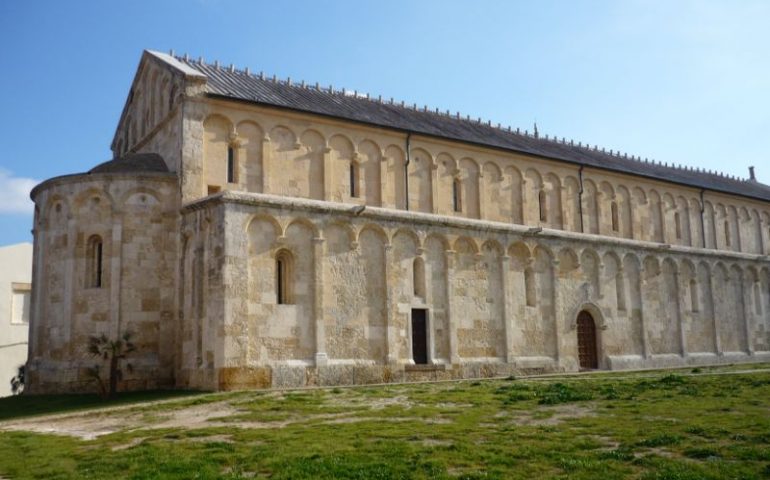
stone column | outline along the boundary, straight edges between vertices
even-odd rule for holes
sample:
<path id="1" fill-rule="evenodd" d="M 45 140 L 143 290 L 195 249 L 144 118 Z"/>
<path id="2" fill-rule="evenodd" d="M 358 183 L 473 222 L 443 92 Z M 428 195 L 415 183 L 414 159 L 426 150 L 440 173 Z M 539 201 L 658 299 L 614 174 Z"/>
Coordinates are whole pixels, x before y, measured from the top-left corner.
<path id="1" fill-rule="evenodd" d="M 746 275 L 742 274 L 740 280 L 741 295 L 744 311 L 744 327 L 746 342 L 746 350 L 747 354 L 752 355 L 754 354 L 753 330 L 753 306 L 751 300 L 752 292 L 752 288 L 746 288 Z"/>
<path id="2" fill-rule="evenodd" d="M 717 312 L 717 304 L 715 301 L 715 290 L 713 280 L 713 271 L 712 269 L 711 274 L 708 278 L 710 285 L 710 297 L 709 299 L 713 318 L 714 332 L 715 347 L 717 355 L 721 357 L 723 354 L 720 331 L 721 327 L 721 319 Z M 729 276 L 725 276 L 725 287 L 729 282 Z"/>
<path id="3" fill-rule="evenodd" d="M 38 286 L 31 292 L 30 326 L 28 345 L 28 357 L 29 361 L 35 360 L 40 355 L 40 338 L 43 333 L 48 327 L 46 317 L 42 307 L 43 305 L 41 293 L 44 290 L 43 279 L 48 277 L 45 273 L 46 268 L 44 252 L 48 251 L 47 238 L 47 222 L 39 220 L 36 214 L 33 235 L 36 240 L 33 245 L 33 253 L 32 284 Z"/>
<path id="4" fill-rule="evenodd" d="M 74 219 L 70 218 L 68 221 L 67 236 L 67 250 L 69 254 L 69 258 L 65 260 L 64 275 L 64 300 L 62 308 L 63 310 L 61 320 L 68 323 L 65 325 L 58 325 L 62 336 L 60 346 L 69 345 L 72 350 L 76 347 L 70 344 L 74 324 L 72 312 L 73 300 L 73 292 L 76 280 L 75 275 L 75 262 L 79 259 L 78 250 L 76 224 Z M 114 333 L 111 330 L 110 334 Z"/>
<path id="5" fill-rule="evenodd" d="M 313 244 L 314 254 L 313 258 L 314 262 L 314 314 L 315 320 L 314 324 L 315 328 L 315 342 L 316 346 L 315 361 L 316 366 L 325 366 L 328 362 L 328 357 L 325 348 L 325 335 L 323 289 L 323 269 L 324 247 L 324 238 L 313 238 Z"/>
<path id="6" fill-rule="evenodd" d="M 553 259 L 550 266 L 547 268 L 551 268 L 553 294 L 554 322 L 554 336 L 555 348 L 554 359 L 556 366 L 560 365 L 561 335 L 561 331 L 560 327 L 563 323 L 563 310 L 561 307 L 561 295 L 558 287 L 559 283 L 557 278 L 559 266 L 559 259 Z"/>
<path id="7" fill-rule="evenodd" d="M 386 281 L 386 328 L 385 332 L 386 338 L 386 362 L 390 365 L 394 365 L 398 364 L 397 348 L 396 344 L 397 336 L 395 321 L 395 311 L 393 303 L 394 296 L 393 287 L 394 281 L 392 269 L 393 261 L 393 248 L 392 244 L 386 244 L 384 247 L 385 258 L 384 273 Z"/>
<path id="8" fill-rule="evenodd" d="M 392 160 L 386 157 L 384 152 L 381 152 L 381 160 L 378 166 L 380 174 L 380 192 L 381 206 L 385 208 L 395 208 L 395 204 L 390 202 L 388 195 L 388 187 L 391 183 L 388 177 L 388 165 Z M 394 201 L 395 199 L 395 193 L 394 195 Z"/>
<path id="9" fill-rule="evenodd" d="M 439 198 L 437 172 L 438 168 L 437 164 L 431 162 L 430 166 L 431 200 L 431 212 L 435 214 L 438 212 Z"/>
<path id="10" fill-rule="evenodd" d="M 445 250 L 447 271 L 445 273 L 447 296 L 447 309 L 446 313 L 447 319 L 447 323 L 449 327 L 449 340 L 450 362 L 454 365 L 459 365 L 460 359 L 458 351 L 457 325 L 452 310 L 452 300 L 454 297 L 453 286 L 455 250 Z"/>
<path id="11" fill-rule="evenodd" d="M 326 147 L 322 150 L 323 154 L 323 197 L 325 201 L 332 201 L 333 177 L 333 162 L 331 154 L 332 150 L 330 147 Z"/>
<path id="12" fill-rule="evenodd" d="M 120 215 L 116 215 L 112 228 L 110 268 L 110 302 L 112 307 L 110 310 L 110 332 L 111 338 L 118 338 L 122 332 L 121 317 L 121 275 L 122 253 L 122 219 Z"/>
<path id="13" fill-rule="evenodd" d="M 513 306 L 513 301 L 510 289 L 512 283 L 510 278 L 511 274 L 510 270 L 510 256 L 504 254 L 501 258 L 501 271 L 503 295 L 503 316 L 505 339 L 505 354 L 506 362 L 510 364 L 514 362 L 513 353 L 513 330 L 512 319 L 509 314 L 514 311 Z"/>
<path id="14" fill-rule="evenodd" d="M 644 358 L 650 358 L 649 345 L 648 331 L 646 326 L 646 322 L 644 310 L 644 303 L 645 293 L 648 287 L 647 281 L 644 277 L 643 267 L 640 267 L 639 272 L 639 281 L 640 285 L 639 300 L 640 323 L 642 338 L 642 353 Z"/>
<path id="15" fill-rule="evenodd" d="M 482 187 L 484 175 L 483 174 L 480 167 L 479 173 L 477 177 L 476 184 L 477 182 L 476 188 L 478 204 L 479 219 L 485 219 L 486 206 L 485 203 L 484 195 L 482 191 Z"/>
<path id="16" fill-rule="evenodd" d="M 674 282 L 676 303 L 674 315 L 676 315 L 679 332 L 680 355 L 683 357 L 687 357 L 686 344 L 686 335 L 684 321 L 682 311 L 683 306 L 682 304 L 681 293 L 683 290 L 680 283 L 681 277 L 680 273 L 678 271 L 674 271 Z"/>
<path id="17" fill-rule="evenodd" d="M 273 193 L 270 184 L 270 177 L 272 166 L 272 156 L 269 137 L 266 133 L 263 138 L 262 147 L 262 193 Z"/>

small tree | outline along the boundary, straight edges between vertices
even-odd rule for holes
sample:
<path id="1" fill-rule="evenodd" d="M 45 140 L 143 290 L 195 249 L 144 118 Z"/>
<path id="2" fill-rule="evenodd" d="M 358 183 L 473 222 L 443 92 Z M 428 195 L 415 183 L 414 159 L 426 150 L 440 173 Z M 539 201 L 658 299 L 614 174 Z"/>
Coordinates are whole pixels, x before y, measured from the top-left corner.
<path id="1" fill-rule="evenodd" d="M 10 380 L 12 392 L 14 395 L 23 393 L 25 381 L 25 365 L 20 365 L 18 368 L 17 375 Z"/>
<path id="2" fill-rule="evenodd" d="M 132 332 L 125 332 L 118 340 L 110 340 L 106 334 L 89 337 L 88 352 L 93 356 L 108 362 L 108 375 L 106 379 L 102 376 L 102 370 L 101 365 L 97 364 L 89 370 L 89 374 L 97 381 L 100 389 L 100 394 L 102 398 L 107 399 L 113 397 L 117 390 L 117 383 L 123 378 L 123 371 L 121 367 L 122 361 L 126 359 L 127 355 L 136 350 L 135 345 L 131 342 Z M 125 362 L 125 368 L 130 374 L 133 370 L 132 364 Z"/>

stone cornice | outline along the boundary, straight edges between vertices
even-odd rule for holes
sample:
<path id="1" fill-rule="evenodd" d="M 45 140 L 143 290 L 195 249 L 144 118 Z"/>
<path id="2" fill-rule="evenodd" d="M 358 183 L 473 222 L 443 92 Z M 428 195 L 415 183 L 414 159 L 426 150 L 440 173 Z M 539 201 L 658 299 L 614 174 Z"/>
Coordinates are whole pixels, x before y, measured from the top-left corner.
<path id="1" fill-rule="evenodd" d="M 381 222 L 401 222 L 415 225 L 463 229 L 481 233 L 508 234 L 518 235 L 525 238 L 545 238 L 557 241 L 569 241 L 586 242 L 607 247 L 625 248 L 641 250 L 653 254 L 666 254 L 697 255 L 717 259 L 740 260 L 770 264 L 770 256 L 667 244 L 545 228 L 475 219 L 461 218 L 443 215 L 367 206 L 363 209 L 358 205 L 265 194 L 229 191 L 222 192 L 185 204 L 182 208 L 183 213 L 201 209 L 218 204 L 237 204 L 270 207 L 321 214 L 331 214 L 351 218 L 365 218 Z"/>

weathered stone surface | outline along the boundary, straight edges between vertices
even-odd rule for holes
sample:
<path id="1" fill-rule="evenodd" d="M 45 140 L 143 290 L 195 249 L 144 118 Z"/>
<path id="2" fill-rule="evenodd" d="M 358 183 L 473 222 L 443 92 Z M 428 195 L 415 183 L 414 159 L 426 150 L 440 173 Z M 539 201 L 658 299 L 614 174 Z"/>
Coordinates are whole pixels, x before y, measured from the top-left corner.
<path id="1" fill-rule="evenodd" d="M 100 173 L 51 179 L 35 189 L 35 263 L 31 328 L 30 392 L 93 389 L 77 372 L 93 363 L 82 348 L 89 334 L 136 332 L 138 368 L 124 380 L 124 388 L 178 387 L 217 390 L 476 378 L 579 370 L 578 315 L 585 311 L 594 319 L 597 367 L 612 369 L 697 365 L 770 359 L 770 206 L 765 202 L 540 158 L 414 135 L 407 158 L 405 133 L 339 120 L 227 101 L 205 95 L 205 80 L 145 55 L 113 143 L 114 153 L 151 152 L 162 154 L 172 174 Z M 102 239 L 101 287 L 91 286 L 94 236 Z M 422 335 L 426 368 L 412 368 Z M 416 330 L 413 311 L 425 310 L 425 330 Z"/>

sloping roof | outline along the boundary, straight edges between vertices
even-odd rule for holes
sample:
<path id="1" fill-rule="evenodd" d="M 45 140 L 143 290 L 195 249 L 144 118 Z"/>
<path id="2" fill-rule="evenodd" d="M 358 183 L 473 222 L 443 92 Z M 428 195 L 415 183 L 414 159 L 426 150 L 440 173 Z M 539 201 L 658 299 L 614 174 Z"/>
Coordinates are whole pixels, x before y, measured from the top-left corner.
<path id="1" fill-rule="evenodd" d="M 94 167 L 88 171 L 89 174 L 96 173 L 142 173 L 147 172 L 168 173 L 169 170 L 161 155 L 153 153 L 143 153 L 139 154 L 128 154 L 122 157 L 105 162 Z"/>
<path id="2" fill-rule="evenodd" d="M 206 90 L 209 95 L 342 119 L 392 129 L 543 157 L 555 160 L 642 176 L 664 181 L 770 201 L 770 186 L 754 181 L 733 178 L 703 171 L 657 164 L 608 153 L 592 148 L 518 133 L 473 120 L 469 120 L 429 110 L 421 110 L 345 92 L 333 91 L 312 86 L 273 80 L 235 69 L 200 63 L 181 57 L 172 57 L 187 67 L 199 72 L 207 77 Z"/>

